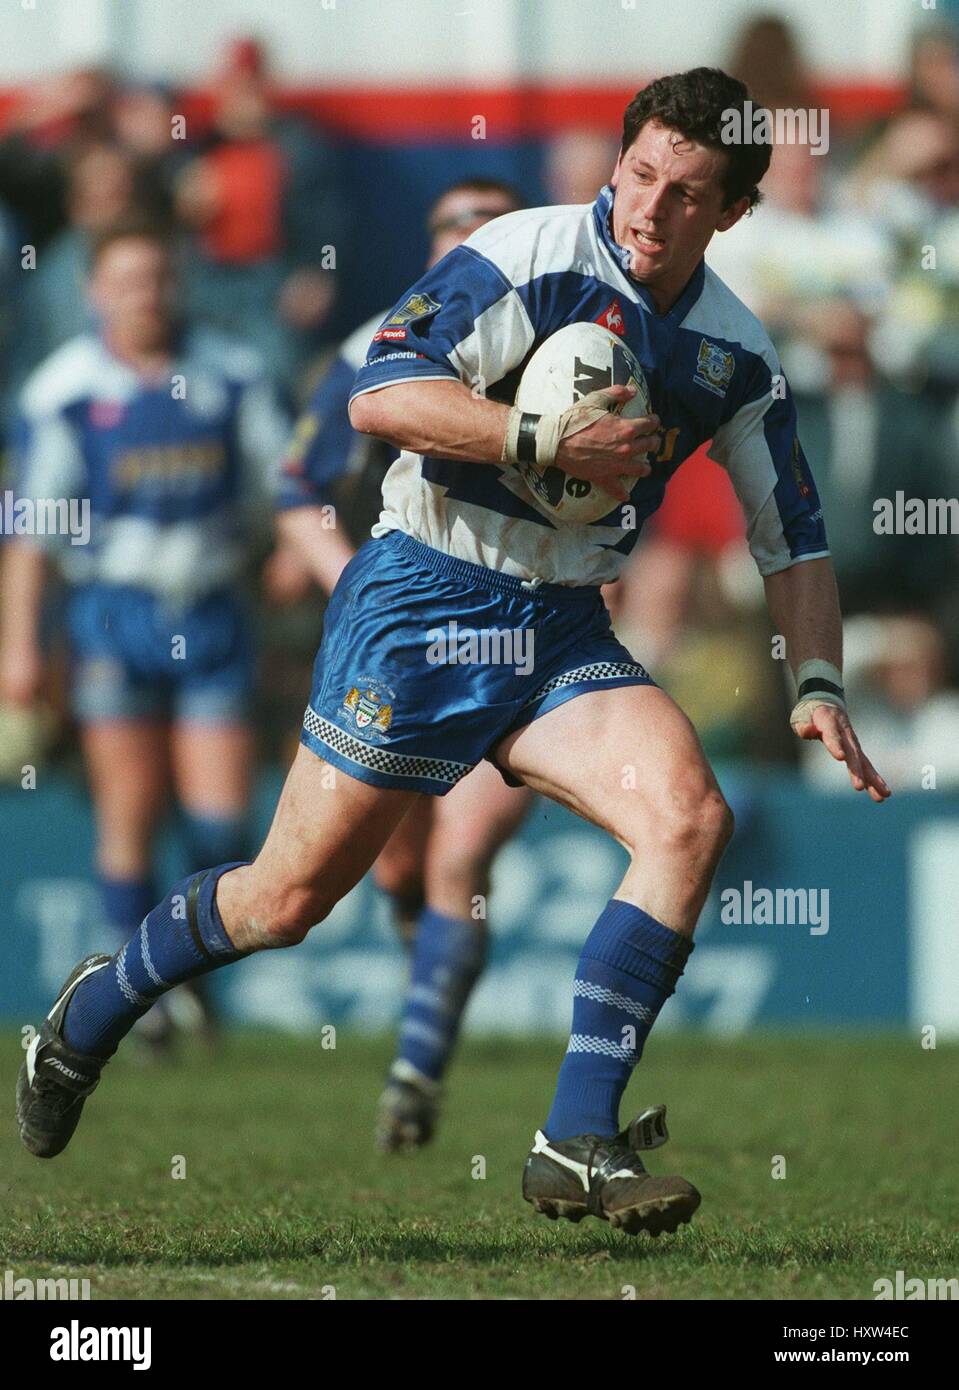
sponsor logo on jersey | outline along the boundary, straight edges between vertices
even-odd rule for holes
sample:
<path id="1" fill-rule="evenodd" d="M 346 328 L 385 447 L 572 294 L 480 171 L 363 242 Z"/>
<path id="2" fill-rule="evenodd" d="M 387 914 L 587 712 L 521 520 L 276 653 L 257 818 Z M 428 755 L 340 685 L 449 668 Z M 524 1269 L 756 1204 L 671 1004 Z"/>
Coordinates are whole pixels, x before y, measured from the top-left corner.
<path id="1" fill-rule="evenodd" d="M 623 337 L 625 333 L 625 325 L 622 310 L 618 298 L 614 298 L 598 318 L 593 321 Z"/>
<path id="2" fill-rule="evenodd" d="M 733 353 L 725 350 L 703 338 L 700 344 L 694 381 L 716 395 L 724 398 L 735 369 L 735 359 Z"/>
<path id="3" fill-rule="evenodd" d="M 377 354 L 372 353 L 368 355 L 364 365 L 369 366 L 378 365 L 385 362 L 400 359 L 414 358 L 421 359 L 425 359 L 425 354 L 411 350 L 402 350 L 389 353 Z"/>
<path id="4" fill-rule="evenodd" d="M 384 327 L 397 326 L 404 326 L 431 316 L 440 310 L 441 304 L 427 294 L 421 293 L 414 293 L 387 319 Z"/>
<path id="5" fill-rule="evenodd" d="M 395 692 L 381 682 L 362 677 L 357 685 L 351 687 L 344 698 L 342 708 L 348 716 L 352 728 L 363 737 L 375 742 L 388 742 L 386 735 L 392 723 Z"/>
<path id="6" fill-rule="evenodd" d="M 372 341 L 375 343 L 382 341 L 405 341 L 407 337 L 407 332 L 405 328 L 382 328 L 373 335 Z"/>
<path id="7" fill-rule="evenodd" d="M 188 483 L 199 485 L 221 476 L 226 466 L 226 448 L 221 438 L 204 441 L 185 441 L 179 444 L 147 446 L 125 450 L 114 459 L 111 469 L 112 482 L 118 490 L 132 489 L 140 485 L 176 487 Z"/>

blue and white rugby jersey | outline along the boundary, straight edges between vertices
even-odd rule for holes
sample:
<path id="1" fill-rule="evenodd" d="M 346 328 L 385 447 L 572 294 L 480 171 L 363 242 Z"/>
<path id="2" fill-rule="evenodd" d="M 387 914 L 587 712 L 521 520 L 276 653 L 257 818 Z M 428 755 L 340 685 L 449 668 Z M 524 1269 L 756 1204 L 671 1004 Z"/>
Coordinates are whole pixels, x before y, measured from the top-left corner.
<path id="1" fill-rule="evenodd" d="M 21 497 L 90 499 L 91 543 L 74 545 L 65 537 L 36 537 L 36 542 L 54 551 L 68 582 L 133 585 L 182 604 L 232 584 L 240 574 L 255 526 L 268 526 L 276 474 L 289 436 L 289 420 L 256 356 L 247 346 L 203 328 L 184 332 L 168 376 L 150 383 L 110 353 L 97 335 L 82 335 L 62 346 L 33 373 L 23 389 L 14 441 L 15 488 Z"/>
<path id="2" fill-rule="evenodd" d="M 427 457 L 404 451 L 390 469 L 384 485 L 384 507 L 375 535 L 399 528 L 438 550 L 512 575 L 575 586 L 602 584 L 617 577 L 635 544 L 643 521 L 660 506 L 668 478 L 696 448 L 711 439 L 710 455 L 728 470 L 744 512 L 750 548 L 762 576 L 828 553 L 819 498 L 797 436 L 795 407 L 771 342 L 761 324 L 702 261 L 680 298 L 664 316 L 656 313 L 647 290 L 628 275 L 629 253 L 614 242 L 609 224 L 613 190 L 606 186 L 594 204 L 530 209 L 507 214 L 485 225 L 424 275 L 379 327 L 356 379 L 352 397 L 400 382 L 450 378 L 486 392 L 490 398 L 512 402 L 523 366 L 540 342 L 572 321 L 599 321 L 621 335 L 641 362 L 666 441 L 651 475 L 637 480 L 631 494 L 635 525 L 620 503 L 602 520 L 582 526 L 556 522 L 540 506 L 513 468 Z"/>

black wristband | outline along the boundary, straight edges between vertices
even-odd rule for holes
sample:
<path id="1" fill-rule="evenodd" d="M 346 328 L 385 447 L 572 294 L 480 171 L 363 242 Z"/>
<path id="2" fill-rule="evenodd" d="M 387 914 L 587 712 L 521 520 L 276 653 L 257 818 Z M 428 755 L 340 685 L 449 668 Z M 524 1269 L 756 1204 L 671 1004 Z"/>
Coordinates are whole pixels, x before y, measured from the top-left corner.
<path id="1" fill-rule="evenodd" d="M 536 464 L 536 430 L 542 415 L 524 412 L 521 416 L 516 439 L 516 456 L 518 462 Z"/>
<path id="2" fill-rule="evenodd" d="M 810 677 L 802 682 L 797 691 L 797 701 L 818 693 L 827 693 L 835 695 L 844 700 L 844 688 L 822 677 Z"/>

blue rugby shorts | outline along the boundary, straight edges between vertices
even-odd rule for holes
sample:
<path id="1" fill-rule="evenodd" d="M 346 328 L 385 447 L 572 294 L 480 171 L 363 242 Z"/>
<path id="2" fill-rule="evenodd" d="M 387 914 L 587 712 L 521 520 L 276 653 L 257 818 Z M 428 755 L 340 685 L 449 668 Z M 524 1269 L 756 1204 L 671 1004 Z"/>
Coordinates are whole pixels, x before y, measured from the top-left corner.
<path id="1" fill-rule="evenodd" d="M 397 530 L 366 543 L 344 570 L 329 603 L 300 741 L 331 765 L 371 785 L 444 795 L 483 758 L 506 736 L 582 693 L 627 685 L 655 685 L 651 677 L 616 638 L 599 588 L 541 584 L 533 588 L 517 578 L 449 556 Z"/>

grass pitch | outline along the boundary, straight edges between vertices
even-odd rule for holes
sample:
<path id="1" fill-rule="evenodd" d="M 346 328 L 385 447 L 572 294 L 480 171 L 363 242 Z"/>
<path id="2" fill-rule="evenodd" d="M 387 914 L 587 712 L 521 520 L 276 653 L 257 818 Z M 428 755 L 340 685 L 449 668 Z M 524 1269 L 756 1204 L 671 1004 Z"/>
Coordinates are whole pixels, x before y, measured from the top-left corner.
<path id="1" fill-rule="evenodd" d="M 229 1037 L 214 1062 L 191 1050 L 177 1067 L 138 1067 L 125 1052 L 110 1064 L 67 1153 L 52 1161 L 33 1160 L 19 1145 L 12 1116 L 15 1073 L 22 1055 L 15 1035 L 1 1041 L 0 1078 L 6 1118 L 0 1131 L 0 1266 L 20 1276 L 90 1278 L 92 1298 L 321 1298 L 518 1298 L 635 1298 L 870 1299 L 878 1277 L 955 1277 L 959 1271 L 959 1169 L 956 1164 L 959 1047 L 922 1051 L 918 1040 L 780 1036 L 727 1042 L 691 1037 L 653 1039 L 628 1091 L 622 1118 L 650 1103 L 668 1102 L 672 1141 L 648 1158 L 651 1171 L 680 1171 L 701 1189 L 704 1201 L 692 1224 L 672 1238 L 625 1237 L 590 1219 L 575 1227 L 536 1216 L 520 1197 L 521 1168 L 535 1128 L 546 1114 L 563 1042 L 466 1041 L 452 1071 L 443 1125 L 431 1149 L 415 1155 L 381 1157 L 370 1143 L 374 1108 L 390 1052 L 390 1042 L 339 1035 L 335 1051 L 296 1037 L 247 1034 Z M 776 1155 L 785 1159 L 785 1178 L 772 1178 Z"/>

